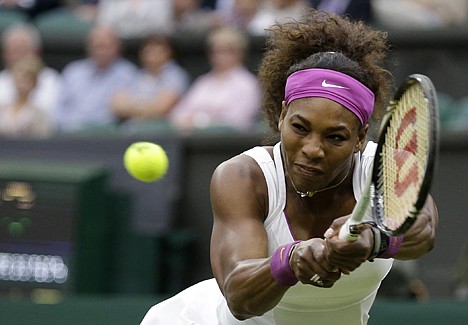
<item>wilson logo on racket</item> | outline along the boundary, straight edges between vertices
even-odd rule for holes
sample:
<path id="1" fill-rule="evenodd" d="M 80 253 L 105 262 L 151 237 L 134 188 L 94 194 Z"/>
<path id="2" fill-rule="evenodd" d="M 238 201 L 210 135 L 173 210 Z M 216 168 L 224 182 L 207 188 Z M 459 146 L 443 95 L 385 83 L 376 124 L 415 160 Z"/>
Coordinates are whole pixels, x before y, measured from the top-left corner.
<path id="1" fill-rule="evenodd" d="M 397 169 L 397 176 L 395 180 L 395 194 L 400 197 L 409 189 L 413 182 L 416 186 L 419 182 L 419 177 L 417 160 L 413 156 L 417 154 L 418 148 L 417 134 L 414 126 L 416 123 L 417 116 L 415 107 L 406 112 L 398 129 L 395 141 L 395 149 L 393 152 L 393 156 Z"/>

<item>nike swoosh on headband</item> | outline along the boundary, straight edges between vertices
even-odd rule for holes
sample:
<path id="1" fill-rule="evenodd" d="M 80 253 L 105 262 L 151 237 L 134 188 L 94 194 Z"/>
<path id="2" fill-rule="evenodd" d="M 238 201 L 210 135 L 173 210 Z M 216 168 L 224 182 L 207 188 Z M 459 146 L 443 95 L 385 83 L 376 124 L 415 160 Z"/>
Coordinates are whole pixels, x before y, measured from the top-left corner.
<path id="1" fill-rule="evenodd" d="M 350 89 L 350 88 L 338 85 L 332 84 L 326 82 L 326 80 L 325 78 L 322 82 L 322 87 L 327 88 L 335 88 L 346 89 Z"/>
<path id="2" fill-rule="evenodd" d="M 328 69 L 312 68 L 297 71 L 293 73 L 287 78 L 285 88 L 285 103 L 288 107 L 291 102 L 297 99 L 311 97 L 318 97 L 330 99 L 342 105 L 356 115 L 360 121 L 362 125 L 366 124 L 373 112 L 375 101 L 374 93 L 364 84 L 350 76 L 340 72 Z M 331 83 L 327 82 L 331 80 Z"/>

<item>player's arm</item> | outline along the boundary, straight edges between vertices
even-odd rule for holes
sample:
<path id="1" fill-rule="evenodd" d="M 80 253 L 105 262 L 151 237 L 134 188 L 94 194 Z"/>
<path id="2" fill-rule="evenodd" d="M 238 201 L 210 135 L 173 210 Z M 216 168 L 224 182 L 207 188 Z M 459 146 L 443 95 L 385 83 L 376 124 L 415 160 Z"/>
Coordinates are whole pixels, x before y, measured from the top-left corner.
<path id="1" fill-rule="evenodd" d="M 211 243 L 211 262 L 213 271 L 220 288 L 226 299 L 229 307 L 234 316 L 239 319 L 245 319 L 263 314 L 277 304 L 288 288 L 277 284 L 272 277 L 268 255 L 268 239 L 263 223 L 268 210 L 268 198 L 265 180 L 260 168 L 251 157 L 240 155 L 220 165 L 214 172 L 211 183 L 211 197 L 214 221 Z"/>
<path id="2" fill-rule="evenodd" d="M 339 230 L 349 216 L 345 216 L 334 220 L 329 231 L 324 235 L 327 239 L 326 251 L 326 257 L 329 262 L 339 268 L 345 273 L 349 273 L 355 269 L 368 258 L 372 252 L 372 248 L 374 245 L 372 233 L 368 226 L 364 229 L 358 241 L 350 243 L 340 240 L 337 237 Z M 411 228 L 404 234 L 402 243 L 394 258 L 402 260 L 416 259 L 427 253 L 433 248 L 435 240 L 436 230 L 438 223 L 438 213 L 437 208 L 431 196 L 429 195 L 423 208 Z M 364 243 L 368 244 L 359 244 L 359 242 Z"/>
<path id="3" fill-rule="evenodd" d="M 408 231 L 404 234 L 403 241 L 395 257 L 397 259 L 405 260 L 418 258 L 430 251 L 434 246 L 438 221 L 438 211 L 435 203 L 432 197 L 429 195 L 423 208 L 417 218 L 415 222 Z"/>

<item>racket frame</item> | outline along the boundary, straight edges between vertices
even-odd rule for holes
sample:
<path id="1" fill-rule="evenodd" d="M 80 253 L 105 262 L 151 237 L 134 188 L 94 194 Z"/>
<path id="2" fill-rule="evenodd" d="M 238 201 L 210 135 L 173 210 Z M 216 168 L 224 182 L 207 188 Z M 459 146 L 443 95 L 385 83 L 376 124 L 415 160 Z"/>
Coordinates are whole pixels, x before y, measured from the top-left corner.
<path id="1" fill-rule="evenodd" d="M 385 225 L 384 220 L 385 219 L 382 202 L 382 193 L 376 190 L 373 184 L 370 195 L 371 201 L 372 213 L 377 227 L 383 232 L 390 236 L 396 236 L 405 233 L 415 221 L 424 205 L 429 194 L 436 167 L 437 159 L 439 148 L 439 121 L 437 97 L 435 89 L 431 81 L 427 76 L 420 74 L 413 74 L 408 76 L 404 84 L 397 91 L 392 102 L 388 106 L 387 111 L 381 125 L 375 159 L 382 155 L 383 145 L 387 133 L 388 127 L 392 120 L 397 103 L 403 96 L 406 90 L 415 83 L 419 83 L 424 93 L 424 98 L 428 101 L 429 135 L 427 158 L 427 163 L 425 167 L 424 177 L 420 187 L 418 197 L 412 208 L 409 212 L 405 220 L 397 229 L 391 229 Z M 377 182 L 379 175 L 379 168 L 372 168 L 372 184 Z"/>
<path id="2" fill-rule="evenodd" d="M 393 99 L 389 104 L 380 126 L 375 156 L 375 160 L 382 155 L 383 145 L 387 133 L 388 127 L 392 120 L 398 102 L 403 96 L 406 90 L 415 83 L 419 83 L 424 93 L 424 97 L 428 102 L 430 124 L 429 136 L 428 161 L 417 199 L 405 220 L 397 229 L 391 229 L 384 224 L 385 217 L 384 214 L 382 193 L 376 190 L 376 185 L 378 181 L 380 171 L 377 164 L 373 164 L 371 168 L 371 175 L 368 177 L 361 197 L 355 206 L 350 217 L 340 230 L 339 237 L 341 239 L 352 241 L 358 239 L 364 225 L 369 224 L 375 225 L 381 231 L 390 236 L 396 236 L 405 233 L 415 221 L 425 203 L 430 190 L 437 162 L 439 147 L 439 120 L 437 98 L 435 89 L 431 81 L 427 76 L 420 74 L 412 74 L 406 78 L 405 82 L 400 86 L 395 94 Z M 361 221 L 370 204 L 371 205 L 373 221 L 367 222 Z"/>

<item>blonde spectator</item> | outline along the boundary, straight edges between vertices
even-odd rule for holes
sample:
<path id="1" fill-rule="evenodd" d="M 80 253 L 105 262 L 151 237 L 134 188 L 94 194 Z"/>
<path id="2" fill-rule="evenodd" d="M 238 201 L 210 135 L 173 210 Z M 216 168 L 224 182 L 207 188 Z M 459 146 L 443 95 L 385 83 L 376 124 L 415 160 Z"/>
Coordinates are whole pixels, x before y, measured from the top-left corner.
<path id="1" fill-rule="evenodd" d="M 11 68 L 11 72 L 14 82 L 16 94 L 14 100 L 9 104 L 1 107 L 0 114 L 0 132 L 1 136 L 19 138 L 19 137 L 38 138 L 42 138 L 52 135 L 53 131 L 52 124 L 45 113 L 31 101 L 31 95 L 37 86 L 40 73 L 44 66 L 42 61 L 36 56 L 27 56 L 15 62 Z"/>
<path id="2" fill-rule="evenodd" d="M 14 101 L 17 95 L 15 85 L 11 71 L 12 66 L 17 62 L 25 58 L 32 56 L 42 56 L 42 42 L 40 34 L 33 25 L 25 24 L 19 25 L 13 25 L 2 33 L 2 59 L 5 69 L 0 72 L 0 106 L 8 105 Z M 49 116 L 51 116 L 53 108 L 56 102 L 60 89 L 61 79 L 59 72 L 49 67 L 42 65 L 38 78 L 36 86 L 30 95 L 30 101 L 34 106 L 43 111 Z"/>
<path id="3" fill-rule="evenodd" d="M 197 78 L 191 86 L 186 94 L 174 109 L 170 117 L 175 126 L 182 131 L 189 131 L 217 126 L 224 126 L 233 128 L 237 130 L 249 130 L 257 119 L 257 113 L 260 105 L 261 97 L 260 87 L 255 75 L 246 68 L 243 61 L 248 47 L 248 40 L 245 34 L 233 28 L 224 27 L 212 31 L 208 38 L 209 56 L 211 71 Z"/>

